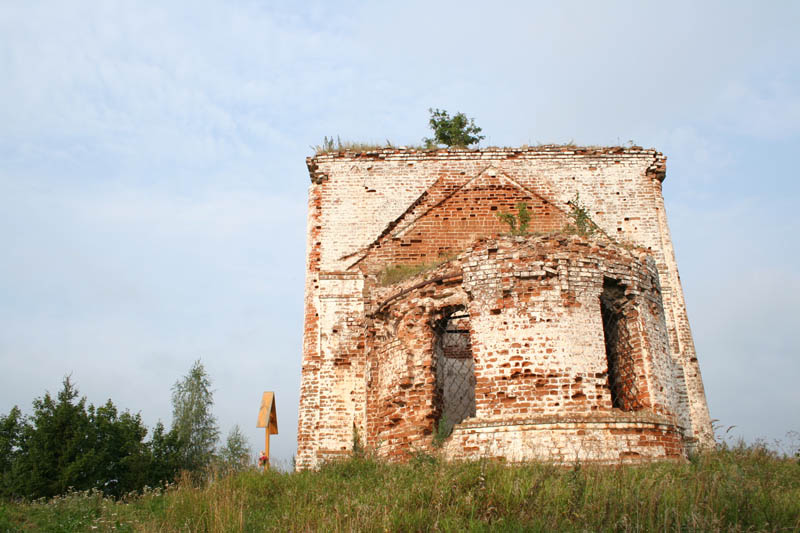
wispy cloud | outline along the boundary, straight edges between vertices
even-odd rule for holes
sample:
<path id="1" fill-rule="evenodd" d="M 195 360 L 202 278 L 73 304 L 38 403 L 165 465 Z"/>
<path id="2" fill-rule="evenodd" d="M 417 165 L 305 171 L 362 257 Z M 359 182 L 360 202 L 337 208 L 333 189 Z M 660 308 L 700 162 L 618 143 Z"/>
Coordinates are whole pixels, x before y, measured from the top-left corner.
<path id="1" fill-rule="evenodd" d="M 464 111 L 485 129 L 486 144 L 513 145 L 538 141 L 635 142 L 663 149 L 670 159 L 665 195 L 711 405 L 753 434 L 778 428 L 761 426 L 754 406 L 768 404 L 786 429 L 797 429 L 789 396 L 772 387 L 755 400 L 733 393 L 750 375 L 748 339 L 770 338 L 760 357 L 765 367 L 796 375 L 789 302 L 796 291 L 796 254 L 791 246 L 798 229 L 796 172 L 791 149 L 799 140 L 797 4 L 789 3 L 706 2 L 543 5 L 520 2 L 408 2 L 402 5 L 355 2 L 95 2 L 48 3 L 34 0 L 0 5 L 0 243 L 0 365 L 15 370 L 1 381 L 0 412 L 57 386 L 61 376 L 70 370 L 93 402 L 111 396 L 120 405 L 142 410 L 148 422 L 169 417 L 168 388 L 198 356 L 204 359 L 218 388 L 218 409 L 224 425 L 249 426 L 262 389 L 277 388 L 282 432 L 275 448 L 286 458 L 293 450 L 299 374 L 308 146 L 328 135 L 372 141 L 417 142 L 427 134 L 427 107 Z"/>

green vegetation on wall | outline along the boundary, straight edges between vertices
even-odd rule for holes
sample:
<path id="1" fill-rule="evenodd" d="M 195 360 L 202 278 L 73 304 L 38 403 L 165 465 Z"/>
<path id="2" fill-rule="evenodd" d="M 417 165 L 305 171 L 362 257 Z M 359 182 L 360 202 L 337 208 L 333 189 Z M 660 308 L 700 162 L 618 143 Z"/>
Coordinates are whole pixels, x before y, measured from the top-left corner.
<path id="1" fill-rule="evenodd" d="M 409 265 L 403 264 L 395 264 L 389 265 L 377 273 L 378 283 L 383 286 L 392 285 L 400 282 L 420 274 L 434 269 L 453 258 L 455 256 L 451 254 L 442 257 L 435 261 L 418 263 Z"/>
<path id="2" fill-rule="evenodd" d="M 531 216 L 527 206 L 524 202 L 518 202 L 516 205 L 517 213 L 516 215 L 512 213 L 500 213 L 497 215 L 500 220 L 508 225 L 512 235 L 527 235 Z"/>
<path id="3" fill-rule="evenodd" d="M 342 141 L 338 135 L 335 140 L 333 136 L 329 138 L 325 136 L 322 143 L 319 145 L 310 146 L 317 156 L 328 153 L 345 152 L 366 152 L 385 149 L 392 149 L 396 146 L 387 139 L 385 144 L 348 141 Z"/>
<path id="4" fill-rule="evenodd" d="M 572 233 L 585 237 L 590 237 L 601 231 L 595 222 L 591 219 L 588 207 L 580 201 L 579 193 L 576 193 L 575 197 L 567 203 L 571 207 L 568 215 L 571 221 L 565 228 L 565 232 Z"/>
<path id="5" fill-rule="evenodd" d="M 431 109 L 429 111 L 431 115 L 429 121 L 429 126 L 433 130 L 434 134 L 433 138 L 425 138 L 423 141 L 427 147 L 435 147 L 438 145 L 444 145 L 450 147 L 466 147 L 478 143 L 486 137 L 478 134 L 482 131 L 482 128 L 476 126 L 473 118 L 468 119 L 464 113 L 458 112 L 451 117 L 447 111 L 438 109 Z"/>

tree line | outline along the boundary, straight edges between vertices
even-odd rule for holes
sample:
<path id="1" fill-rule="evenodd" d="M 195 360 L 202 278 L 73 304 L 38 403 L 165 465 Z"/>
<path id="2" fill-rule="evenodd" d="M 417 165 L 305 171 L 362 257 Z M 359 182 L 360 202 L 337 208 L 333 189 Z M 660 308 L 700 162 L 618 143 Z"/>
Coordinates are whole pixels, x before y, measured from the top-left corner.
<path id="1" fill-rule="evenodd" d="M 54 398 L 48 392 L 33 401 L 33 413 L 26 417 L 16 405 L 0 419 L 0 496 L 7 498 L 31 498 L 50 497 L 72 490 L 97 489 L 110 496 L 118 496 L 173 481 L 184 470 L 198 479 L 213 469 L 228 472 L 246 468 L 252 462 L 249 444 L 237 425 L 233 427 L 223 446 L 219 447 L 219 429 L 213 411 L 213 393 L 210 379 L 201 362 L 196 360 L 187 375 L 177 381 L 172 388 L 173 418 L 169 431 L 159 420 L 147 441 L 148 430 L 138 413 L 122 412 L 109 400 L 101 406 L 88 405 L 69 376 L 64 378 L 61 389 Z"/>

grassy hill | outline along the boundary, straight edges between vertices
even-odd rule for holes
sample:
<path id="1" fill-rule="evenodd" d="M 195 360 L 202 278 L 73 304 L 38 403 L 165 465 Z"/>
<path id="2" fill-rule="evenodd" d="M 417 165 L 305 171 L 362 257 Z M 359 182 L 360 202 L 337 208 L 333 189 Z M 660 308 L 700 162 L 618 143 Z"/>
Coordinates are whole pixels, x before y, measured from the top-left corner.
<path id="1" fill-rule="evenodd" d="M 698 456 L 686 464 L 663 463 L 640 466 L 603 467 L 577 464 L 567 468 L 541 464 L 507 465 L 490 461 L 446 463 L 422 454 L 406 465 L 387 464 L 360 456 L 327 465 L 317 472 L 286 473 L 249 471 L 213 479 L 199 488 L 186 481 L 116 501 L 95 493 L 73 493 L 47 501 L 0 503 L 0 531 L 184 531 L 201 532 L 276 531 L 706 531 L 800 531 L 800 463 L 797 458 L 781 457 L 761 446 L 740 446 Z"/>

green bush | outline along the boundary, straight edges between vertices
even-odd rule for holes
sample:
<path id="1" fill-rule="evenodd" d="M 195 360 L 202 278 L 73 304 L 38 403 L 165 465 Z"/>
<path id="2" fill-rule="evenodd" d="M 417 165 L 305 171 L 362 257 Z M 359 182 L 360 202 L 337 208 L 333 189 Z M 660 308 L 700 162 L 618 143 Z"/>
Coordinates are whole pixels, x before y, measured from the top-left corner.
<path id="1" fill-rule="evenodd" d="M 63 388 L 54 399 L 49 393 L 33 401 L 33 416 L 23 418 L 16 407 L 1 421 L 0 447 L 3 447 L 1 491 L 3 495 L 9 497 L 51 497 L 72 490 L 98 489 L 109 495 L 117 495 L 140 488 L 151 481 L 148 476 L 151 462 L 150 450 L 144 441 L 147 431 L 139 414 L 132 414 L 127 411 L 120 413 L 110 400 L 100 407 L 86 404 L 86 399 L 79 396 L 78 391 L 67 376 L 63 382 Z"/>
<path id="2" fill-rule="evenodd" d="M 451 118 L 446 110 L 432 109 L 428 109 L 431 114 L 429 122 L 430 127 L 434 133 L 434 137 L 422 139 L 426 146 L 431 148 L 441 144 L 451 147 L 466 147 L 478 143 L 486 137 L 478 134 L 483 130 L 474 124 L 474 119 L 469 119 L 462 113 L 458 112 Z"/>
<path id="3" fill-rule="evenodd" d="M 53 398 L 48 392 L 33 401 L 33 414 L 26 418 L 16 406 L 6 415 L 0 415 L 0 496 L 8 498 L 49 498 L 72 491 L 97 490 L 108 496 L 119 497 L 132 491 L 141 491 L 147 486 L 158 486 L 175 480 L 181 470 L 194 471 L 200 479 L 212 461 L 217 460 L 227 469 L 241 468 L 249 456 L 249 446 L 241 433 L 233 434 L 219 456 L 214 455 L 218 431 L 210 410 L 212 403 L 209 380 L 198 360 L 183 380 L 175 384 L 173 399 L 175 411 L 173 428 L 168 432 L 160 422 L 154 428 L 150 441 L 145 441 L 148 431 L 138 413 L 120 412 L 110 400 L 98 407 L 86 402 L 68 376 L 63 381 L 61 391 Z"/>

